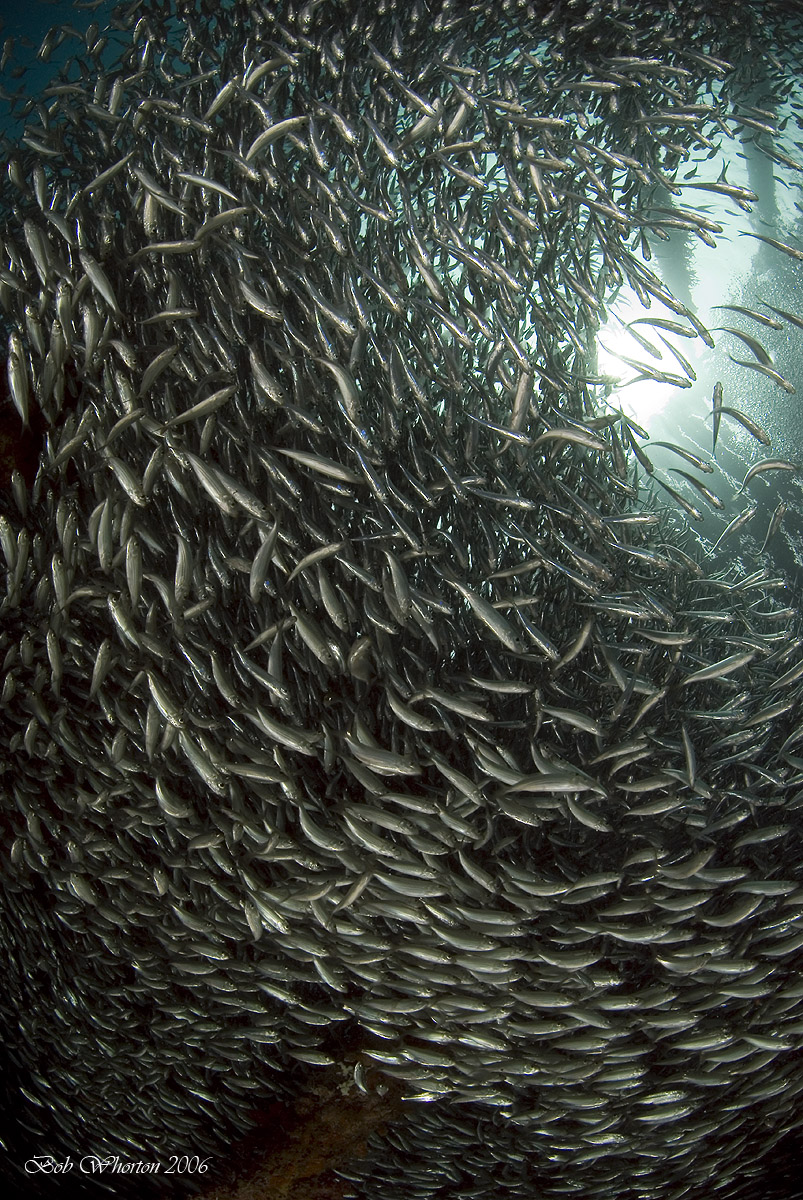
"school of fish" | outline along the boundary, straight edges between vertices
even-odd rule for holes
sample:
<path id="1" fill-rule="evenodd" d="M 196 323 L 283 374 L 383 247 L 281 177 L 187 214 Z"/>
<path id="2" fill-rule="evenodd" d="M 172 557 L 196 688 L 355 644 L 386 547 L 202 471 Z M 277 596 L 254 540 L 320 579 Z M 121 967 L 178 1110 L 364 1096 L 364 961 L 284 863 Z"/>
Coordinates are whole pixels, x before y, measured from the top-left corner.
<path id="1" fill-rule="evenodd" d="M 357 1044 L 350 1085 L 366 1092 L 398 1079 L 412 1103 L 339 1177 L 354 1200 L 447 1196 L 629 1200 L 737 1197 L 799 1114 L 803 1087 L 803 881 L 798 847 L 803 826 L 803 623 L 785 579 L 767 563 L 745 571 L 735 535 L 754 517 L 770 543 L 789 507 L 768 514 L 749 494 L 757 474 L 801 472 L 720 383 L 709 401 L 713 450 L 738 426 L 762 449 L 741 483 L 746 507 L 706 543 L 686 523 L 723 507 L 710 480 L 715 464 L 669 441 L 661 476 L 637 422 L 606 402 L 593 345 L 613 293 L 627 285 L 644 301 L 637 336 L 715 340 L 648 265 L 649 242 L 678 226 L 710 242 L 720 228 L 688 199 L 660 212 L 648 202 L 696 148 L 721 144 L 752 121 L 770 159 L 790 158 L 768 115 L 743 101 L 746 56 L 761 58 L 779 96 L 796 78 L 786 6 L 617 0 L 245 3 L 134 2 L 99 12 L 85 33 L 56 26 L 38 56 L 67 48 L 71 59 L 40 96 L 12 100 L 25 130 L 8 153 L 0 277 L 9 406 L 47 428 L 33 487 L 16 471 L 0 501 L 0 724 L 3 836 L 0 899 L 3 1021 L 19 1119 L 8 1150 L 165 1161 L 178 1151 L 217 1159 L 273 1098 L 288 1100 Z M 755 328 L 795 329 L 796 314 L 768 306 L 724 311 L 717 344 L 789 392 Z M 750 205 L 750 190 L 698 176 L 695 195 Z M 792 272 L 803 257 L 789 237 L 766 237 Z M 88 1194 L 126 1195 L 132 1181 L 87 1179 Z"/>

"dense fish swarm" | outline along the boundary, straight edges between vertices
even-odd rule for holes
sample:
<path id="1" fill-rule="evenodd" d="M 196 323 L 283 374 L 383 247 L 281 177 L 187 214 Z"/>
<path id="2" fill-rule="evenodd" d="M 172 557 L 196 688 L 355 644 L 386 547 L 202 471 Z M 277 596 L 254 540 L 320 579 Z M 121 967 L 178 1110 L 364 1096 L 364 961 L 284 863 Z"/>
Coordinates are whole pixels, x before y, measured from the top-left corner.
<path id="1" fill-rule="evenodd" d="M 692 150 L 718 145 L 751 120 L 777 160 L 772 117 L 747 104 L 750 53 L 781 100 L 793 89 L 781 5 L 669 3 L 342 3 L 193 5 L 142 0 L 97 21 L 55 83 L 21 109 L 26 127 L 9 160 L 0 293 L 8 340 L 9 403 L 47 431 L 33 488 L 15 474 L 0 515 L 3 787 L 2 1012 L 19 1126 L 9 1149 L 166 1162 L 176 1151 L 217 1156 L 270 1099 L 289 1097 L 348 1043 L 358 1047 L 357 1088 L 396 1078 L 416 1105 L 342 1175 L 348 1197 L 581 1197 L 585 1200 L 733 1196 L 799 1112 L 803 1018 L 799 699 L 803 668 L 799 612 L 786 606 L 783 579 L 706 556 L 684 526 L 706 492 L 652 496 L 639 427 L 606 401 L 593 346 L 612 294 L 625 285 L 707 346 L 712 335 L 648 266 L 649 240 L 678 227 L 712 240 L 705 209 L 654 204 Z M 745 206 L 754 194 L 719 181 L 719 194 Z M 735 410 L 720 389 L 712 402 L 714 423 Z M 65 26 L 49 35 L 40 56 L 76 35 Z M 797 466 L 767 457 L 752 474 Z M 792 270 L 803 254 L 775 237 Z M 127 1179 L 92 1182 L 124 1195 Z"/>

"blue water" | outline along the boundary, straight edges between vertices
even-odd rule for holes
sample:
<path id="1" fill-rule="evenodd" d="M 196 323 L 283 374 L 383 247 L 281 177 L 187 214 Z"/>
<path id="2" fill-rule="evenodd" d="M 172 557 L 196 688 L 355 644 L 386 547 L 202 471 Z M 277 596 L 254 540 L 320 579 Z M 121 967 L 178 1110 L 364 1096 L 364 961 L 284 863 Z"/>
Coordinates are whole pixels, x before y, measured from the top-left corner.
<path id="1" fill-rule="evenodd" d="M 110 11 L 112 4 L 106 3 L 94 12 L 74 8 L 72 4 L 63 0 L 55 3 L 45 0 L 0 0 L 0 46 L 13 39 L 10 57 L 0 77 L 0 84 L 12 94 L 22 87 L 26 97 L 36 99 L 53 79 L 60 65 L 64 63 L 77 45 L 77 40 L 71 38 L 60 48 L 55 50 L 48 61 L 41 61 L 38 54 L 45 36 L 52 27 L 59 24 L 68 24 L 83 36 L 93 21 L 104 24 L 104 12 Z M 21 120 L 11 116 L 9 99 L 1 99 L 0 104 L 0 130 L 10 136 L 21 132 Z"/>

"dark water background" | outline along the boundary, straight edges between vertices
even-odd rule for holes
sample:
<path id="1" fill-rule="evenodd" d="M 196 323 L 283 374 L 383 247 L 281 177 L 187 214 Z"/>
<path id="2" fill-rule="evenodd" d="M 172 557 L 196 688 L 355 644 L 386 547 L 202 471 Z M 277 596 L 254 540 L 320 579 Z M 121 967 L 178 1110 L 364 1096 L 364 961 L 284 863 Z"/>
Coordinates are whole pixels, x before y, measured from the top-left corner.
<path id="1" fill-rule="evenodd" d="M 104 9 L 99 9 L 97 13 L 76 9 L 69 3 L 46 0 L 0 0 L 0 43 L 4 43 L 9 37 L 14 39 L 12 58 L 3 75 L 2 84 L 12 93 L 21 87 L 28 98 L 36 98 L 41 90 L 51 82 L 58 68 L 69 57 L 72 41 L 56 51 L 47 63 L 38 58 L 38 52 L 49 29 L 60 23 L 69 24 L 82 35 L 94 20 L 102 22 Z M 6 101 L 1 108 L 4 132 L 11 134 L 18 123 L 9 121 Z"/>

